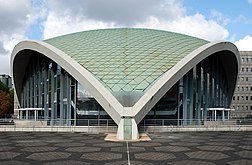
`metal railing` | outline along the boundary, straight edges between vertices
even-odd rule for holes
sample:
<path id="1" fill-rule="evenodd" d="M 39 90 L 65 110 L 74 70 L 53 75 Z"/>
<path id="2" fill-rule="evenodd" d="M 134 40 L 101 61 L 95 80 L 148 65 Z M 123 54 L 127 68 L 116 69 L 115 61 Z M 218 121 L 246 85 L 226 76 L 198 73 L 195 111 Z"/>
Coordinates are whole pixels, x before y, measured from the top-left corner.
<path id="1" fill-rule="evenodd" d="M 28 120 L 23 119 L 3 118 L 5 119 L 0 119 L 0 125 L 15 125 L 15 127 L 30 128 L 44 128 L 48 127 L 52 128 L 55 127 L 59 128 L 61 127 L 68 128 L 77 127 L 81 128 L 82 125 L 84 129 L 85 128 L 89 127 L 92 128 L 96 128 L 100 127 L 105 129 L 111 127 L 116 128 L 117 126 L 115 122 L 111 119 L 75 119 L 77 120 L 71 119 L 48 119 Z M 195 128 L 212 127 L 231 126 L 235 126 L 238 128 L 243 125 L 251 125 L 252 127 L 252 118 L 240 118 L 225 120 L 220 119 L 215 121 L 211 120 L 206 120 L 186 119 L 188 120 L 180 119 L 143 119 L 138 125 L 140 131 L 142 132 L 146 132 L 147 128 L 150 127 L 155 127 L 159 128 L 163 127 L 168 128 Z"/>

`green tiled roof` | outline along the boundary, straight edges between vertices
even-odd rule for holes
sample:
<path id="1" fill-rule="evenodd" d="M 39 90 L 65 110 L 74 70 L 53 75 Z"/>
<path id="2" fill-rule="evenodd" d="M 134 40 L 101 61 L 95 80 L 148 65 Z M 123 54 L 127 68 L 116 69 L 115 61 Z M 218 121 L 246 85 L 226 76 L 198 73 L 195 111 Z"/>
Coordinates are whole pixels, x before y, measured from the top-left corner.
<path id="1" fill-rule="evenodd" d="M 181 34 L 170 32 L 157 30 L 124 28 L 117 29 L 108 29 L 87 31 L 70 34 L 46 40 L 44 41 L 63 51 L 92 73 L 106 88 L 112 92 L 139 92 L 144 93 L 149 88 L 167 71 L 184 57 L 194 50 L 209 42 L 204 40 Z"/>

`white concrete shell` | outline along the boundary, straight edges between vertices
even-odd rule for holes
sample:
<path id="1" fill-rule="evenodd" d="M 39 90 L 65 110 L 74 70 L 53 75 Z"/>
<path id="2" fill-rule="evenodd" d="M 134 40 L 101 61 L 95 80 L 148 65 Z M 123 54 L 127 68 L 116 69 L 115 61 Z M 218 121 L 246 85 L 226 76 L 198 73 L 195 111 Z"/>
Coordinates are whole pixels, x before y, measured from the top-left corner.
<path id="1" fill-rule="evenodd" d="M 229 88 L 228 94 L 228 99 L 229 105 L 238 79 L 240 64 L 240 59 L 238 50 L 235 45 L 229 42 L 224 42 L 220 41 L 218 42 L 213 42 L 202 46 L 189 54 L 163 75 L 144 95 L 133 107 L 133 114 L 129 114 L 132 116 L 135 116 L 136 123 L 140 123 L 140 122 L 144 117 L 151 109 L 162 97 L 177 81 L 183 77 L 186 73 L 200 62 L 206 58 L 218 52 L 224 52 L 221 57 L 223 61 L 224 66 L 228 81 L 227 83 Z M 231 57 L 230 54 L 234 54 Z"/>
<path id="2" fill-rule="evenodd" d="M 46 56 L 56 62 L 75 78 L 78 82 L 86 87 L 86 88 L 95 98 L 111 117 L 118 125 L 118 138 L 123 140 L 123 117 L 127 116 L 132 118 L 133 133 L 132 138 L 134 139 L 138 138 L 137 125 L 152 108 L 173 85 L 180 79 L 191 69 L 204 59 L 218 52 L 222 55 L 220 57 L 223 62 L 224 72 L 226 73 L 228 81 L 228 101 L 230 102 L 233 94 L 238 76 L 240 65 L 240 60 L 238 50 L 234 44 L 227 42 L 214 42 L 204 45 L 190 53 L 164 74 L 138 101 L 133 107 L 123 107 L 120 103 L 91 73 L 70 57 L 67 54 L 51 45 L 40 41 L 23 41 L 16 45 L 11 56 L 11 70 L 13 78 L 14 87 L 16 91 L 18 99 L 20 99 L 21 85 L 24 78 L 25 69 L 28 64 L 28 58 L 31 56 L 32 52 L 38 52 Z"/>
<path id="3" fill-rule="evenodd" d="M 11 58 L 11 72 L 13 77 L 14 77 L 13 81 L 14 85 L 17 95 L 18 99 L 20 98 L 21 89 L 21 85 L 24 77 L 25 70 L 28 60 L 27 60 L 32 52 L 38 52 L 53 60 L 61 66 L 77 80 L 81 84 L 85 86 L 88 90 L 104 108 L 107 112 L 117 124 L 119 124 L 122 112 L 123 107 L 105 87 L 88 71 L 74 60 L 66 54 L 60 50 L 44 42 L 36 41 L 23 41 L 16 45 L 12 53 Z"/>

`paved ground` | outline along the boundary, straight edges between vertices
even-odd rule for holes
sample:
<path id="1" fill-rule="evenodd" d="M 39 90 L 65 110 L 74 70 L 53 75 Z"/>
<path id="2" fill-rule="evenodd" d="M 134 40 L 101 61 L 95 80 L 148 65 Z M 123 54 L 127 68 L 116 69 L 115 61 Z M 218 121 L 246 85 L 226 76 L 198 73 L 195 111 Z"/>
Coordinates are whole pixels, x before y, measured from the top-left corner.
<path id="1" fill-rule="evenodd" d="M 227 164 L 232 165 L 252 165 L 252 132 L 214 132 L 168 133 L 151 134 L 152 141 L 146 142 L 106 142 L 102 139 L 107 135 L 103 134 L 68 133 L 30 132 L 0 132 L 0 164 L 3 165 L 7 164 L 20 165 L 33 164 L 40 165 L 38 164 L 53 165 L 57 164 L 64 165 L 81 165 L 92 164 L 121 165 L 125 164 L 138 165 L 167 164 L 178 165 L 210 165 L 219 164 L 223 165 Z"/>

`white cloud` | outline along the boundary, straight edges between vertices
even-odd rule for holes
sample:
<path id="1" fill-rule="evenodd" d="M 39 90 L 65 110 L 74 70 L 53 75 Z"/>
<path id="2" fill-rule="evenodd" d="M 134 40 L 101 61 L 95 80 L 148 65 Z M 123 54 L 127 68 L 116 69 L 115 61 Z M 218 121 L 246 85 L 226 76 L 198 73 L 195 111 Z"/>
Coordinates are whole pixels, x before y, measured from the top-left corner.
<path id="1" fill-rule="evenodd" d="M 49 1 L 49 6 L 55 10 L 49 12 L 49 14 L 44 24 L 44 38 L 50 38 L 56 36 L 73 32 L 94 29 L 98 29 L 112 27 L 134 27 L 151 28 L 164 30 L 178 32 L 202 38 L 210 41 L 217 40 L 223 40 L 227 38 L 229 34 L 225 27 L 224 27 L 227 22 L 221 14 L 216 11 L 214 16 L 217 21 L 212 20 L 208 20 L 201 14 L 197 13 L 193 15 L 186 15 L 186 8 L 183 6 L 182 1 L 157 0 L 154 4 L 152 0 L 139 0 L 144 5 L 135 5 L 139 1 L 132 0 L 124 1 L 119 3 L 117 0 L 109 0 L 105 3 L 101 0 L 96 1 L 90 0 L 84 1 L 80 1 L 78 5 L 64 1 Z M 223 25 L 217 22 L 220 21 Z"/>
<path id="2" fill-rule="evenodd" d="M 5 55 L 6 56 L 0 55 L 0 59 L 1 63 L 0 68 L 0 74 L 10 74 L 10 60 L 9 56 Z"/>
<path id="3" fill-rule="evenodd" d="M 141 24 L 136 25 L 136 27 L 153 28 L 157 29 L 166 30 L 177 32 L 189 35 L 212 41 L 219 40 L 224 40 L 229 34 L 227 30 L 218 24 L 214 21 L 210 20 L 206 20 L 204 16 L 198 13 L 192 16 L 182 16 L 175 20 L 171 21 L 169 21 L 153 17 L 149 17 L 151 18 L 146 22 Z"/>
<path id="4" fill-rule="evenodd" d="M 60 16 L 64 15 L 68 15 L 73 18 L 78 17 L 82 18 L 84 17 L 93 20 L 107 22 L 114 22 L 120 25 L 125 26 L 131 26 L 137 22 L 141 22 L 145 20 L 149 16 L 163 17 L 167 19 L 177 18 L 178 12 L 182 13 L 186 10 L 182 5 L 181 0 L 136 0 L 119 1 L 117 0 L 85 0 L 86 1 L 80 0 L 75 0 L 74 2 L 67 0 L 62 0 L 54 1 L 48 1 L 49 7 Z"/>
<path id="5" fill-rule="evenodd" d="M 2 35 L 0 39 L 0 43 L 3 43 L 0 46 L 1 48 L 2 46 L 2 51 L 0 53 L 0 59 L 1 63 L 0 68 L 0 74 L 4 73 L 7 74 L 11 74 L 10 71 L 10 55 L 14 48 L 16 44 L 23 40 L 27 39 L 26 38 L 23 34 L 17 34 L 15 33 L 11 35 Z"/>
<path id="6" fill-rule="evenodd" d="M 248 0 L 248 3 L 252 3 L 252 0 Z"/>
<path id="7" fill-rule="evenodd" d="M 70 33 L 87 30 L 98 29 L 105 28 L 114 27 L 116 26 L 112 23 L 107 23 L 102 21 L 98 21 L 82 18 L 82 19 L 78 17 L 74 18 L 71 17 L 67 15 L 59 17 L 58 16 L 55 12 L 50 12 L 47 18 L 47 19 L 44 23 L 44 30 L 43 34 L 44 39 L 46 39 L 69 33 Z"/>
<path id="8" fill-rule="evenodd" d="M 10 55 L 15 45 L 22 40 L 26 38 L 25 33 L 27 26 L 29 26 L 29 22 L 31 22 L 32 8 L 31 4 L 32 4 L 31 0 L 18 0 L 20 1 L 10 0 L 6 1 L 4 0 L 0 0 L 0 21 L 1 19 L 0 28 L 0 58 L 1 62 L 0 69 L 0 74 L 5 73 L 10 74 L 10 66 L 9 68 L 10 60 Z"/>
<path id="9" fill-rule="evenodd" d="M 239 51 L 252 51 L 252 44 L 251 46 L 252 40 L 252 36 L 248 35 L 246 36 L 242 39 L 239 40 L 235 42 L 235 44 L 238 48 Z"/>

